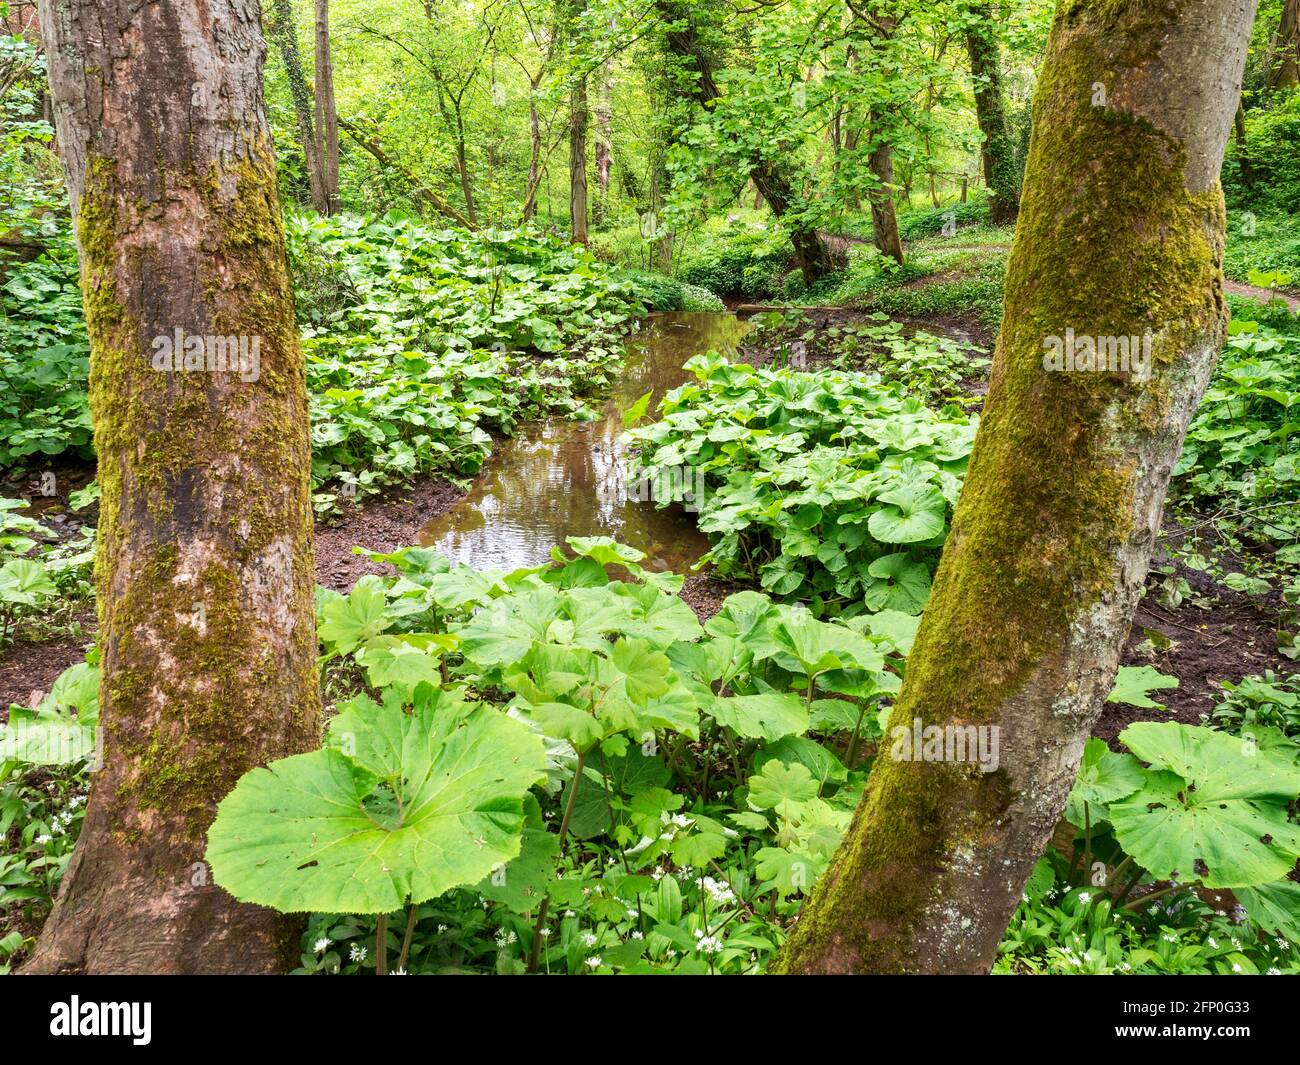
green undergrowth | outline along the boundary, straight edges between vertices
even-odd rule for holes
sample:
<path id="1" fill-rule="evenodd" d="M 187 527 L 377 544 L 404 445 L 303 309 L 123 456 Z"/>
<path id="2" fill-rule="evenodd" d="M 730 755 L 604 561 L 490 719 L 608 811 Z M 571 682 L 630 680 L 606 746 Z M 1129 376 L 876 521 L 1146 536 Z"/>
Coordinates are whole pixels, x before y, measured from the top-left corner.
<path id="1" fill-rule="evenodd" d="M 491 434 L 512 434 L 520 422 L 551 413 L 589 417 L 588 399 L 605 386 L 622 357 L 622 332 L 657 296 L 651 279 L 621 275 L 582 249 L 528 230 L 470 232 L 432 228 L 398 215 L 375 218 L 297 214 L 286 217 L 286 234 L 306 364 L 312 423 L 314 502 L 320 512 L 429 471 L 464 477 L 476 473 L 491 448 Z M 0 374 L 7 386 L 0 407 L 0 468 L 41 470 L 55 457 L 92 459 L 86 388 L 88 353 L 72 242 L 66 236 L 54 242 L 44 255 L 11 271 L 0 285 Z M 718 307 L 712 295 L 677 284 L 667 292 L 678 307 Z"/>
<path id="2" fill-rule="evenodd" d="M 296 972 L 304 974 L 443 973 L 761 973 L 839 842 L 875 763 L 901 754 L 913 729 L 889 721 L 918 620 L 890 608 L 831 623 L 752 591 L 737 592 L 703 625 L 680 597 L 682 577 L 643 568 L 641 553 L 604 538 L 571 538 L 547 565 L 512 572 L 472 570 L 419 547 L 370 558 L 393 565 L 396 575 L 364 577 L 347 596 L 321 589 L 317 602 L 322 674 L 331 697 L 325 746 L 249 772 L 221 804 L 205 854 L 217 883 L 243 900 L 310 915 Z M 1039 862 L 1004 941 L 995 972 L 1297 972 L 1300 900 L 1285 875 L 1300 853 L 1293 798 L 1300 787 L 1300 750 L 1274 708 L 1294 708 L 1294 683 L 1260 677 L 1228 691 L 1214 727 L 1142 721 L 1121 733 L 1122 752 L 1090 741 L 1054 847 Z M 48 909 L 77 833 L 95 744 L 97 669 L 93 661 L 69 670 L 37 712 L 19 712 L 0 733 L 0 908 L 0 967 L 21 960 Z M 1135 703 L 1168 678 L 1121 675 L 1112 698 Z"/>
<path id="3" fill-rule="evenodd" d="M 709 353 L 685 364 L 696 379 L 663 397 L 656 421 L 629 434 L 637 453 L 634 474 L 666 487 L 654 494 L 658 506 L 684 501 L 684 492 L 692 491 L 698 524 L 714 544 L 707 558 L 726 576 L 754 581 L 777 596 L 802 599 L 820 614 L 887 608 L 918 614 L 924 605 L 978 423 L 954 404 L 937 411 L 898 385 L 884 385 L 877 376 L 837 370 L 759 369 Z"/>

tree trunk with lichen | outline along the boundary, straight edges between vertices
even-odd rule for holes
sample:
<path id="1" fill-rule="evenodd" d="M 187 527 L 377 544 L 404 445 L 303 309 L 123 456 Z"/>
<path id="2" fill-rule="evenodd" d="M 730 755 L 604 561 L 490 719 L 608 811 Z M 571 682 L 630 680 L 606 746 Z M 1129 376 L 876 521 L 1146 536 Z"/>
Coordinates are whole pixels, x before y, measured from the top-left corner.
<path id="1" fill-rule="evenodd" d="M 143 5 L 120 0 L 41 0 L 59 145 L 67 169 L 91 348 L 90 396 L 102 491 L 97 566 L 103 767 L 94 777 L 82 833 L 27 972 L 145 973 L 278 972 L 297 952 L 295 920 L 236 900 L 211 883 L 203 860 L 206 834 L 218 802 L 251 767 L 318 746 L 321 711 L 316 674 L 308 430 L 304 369 L 292 308 L 273 151 L 262 98 L 264 44 L 253 0 L 210 0 L 203 6 L 169 0 Z M 169 358 L 179 336 L 180 369 Z"/>
<path id="2" fill-rule="evenodd" d="M 1002 89 L 999 46 L 993 31 L 993 15 L 990 3 L 975 4 L 970 13 L 974 23 L 967 28 L 965 35 L 973 85 L 977 121 L 984 139 L 981 148 L 983 171 L 990 198 L 990 217 L 995 225 L 1004 225 L 1015 221 L 1019 206 L 1019 181 L 1013 144 L 1009 132 Z"/>
<path id="3" fill-rule="evenodd" d="M 570 213 L 571 239 L 573 243 L 587 245 L 589 238 L 589 212 L 587 170 L 587 134 L 589 118 L 586 78 L 582 77 L 577 82 L 571 94 L 571 104 L 569 134 L 570 158 L 569 162 L 570 192 L 569 201 Z"/>
<path id="4" fill-rule="evenodd" d="M 869 155 L 868 166 L 877 182 L 868 194 L 872 217 L 874 244 L 881 253 L 892 258 L 900 264 L 905 261 L 894 198 L 893 152 L 891 144 L 885 140 L 879 140 Z"/>
<path id="5" fill-rule="evenodd" d="M 332 215 L 340 209 L 339 186 L 339 127 L 333 80 L 333 69 L 329 30 L 329 0 L 315 0 L 315 54 L 314 58 L 317 149 L 321 164 L 322 188 L 326 206 L 322 213 Z"/>
<path id="6" fill-rule="evenodd" d="M 972 763 L 894 759 L 888 735 L 843 844 L 813 892 L 772 970 L 783 973 L 986 972 L 1031 871 L 1063 810 L 1087 738 L 1111 686 L 1161 519 L 1164 495 L 1192 413 L 1208 382 L 1227 321 L 1221 266 L 1225 215 L 1218 175 L 1239 92 L 1255 0 L 1061 0 L 1039 86 L 1023 200 L 1006 286 L 1006 307 L 983 418 L 949 538 L 891 721 L 893 726 L 965 724 L 998 728 L 998 767 L 989 773 Z M 1070 328 L 1077 337 L 1152 337 L 1150 373 L 1049 370 L 1053 342 Z"/>
<path id="7" fill-rule="evenodd" d="M 328 213 L 329 201 L 325 188 L 321 156 L 312 115 L 312 98 L 306 80 L 290 0 L 273 0 L 268 18 L 267 34 L 275 44 L 284 65 L 297 124 L 312 205 L 320 214 Z"/>

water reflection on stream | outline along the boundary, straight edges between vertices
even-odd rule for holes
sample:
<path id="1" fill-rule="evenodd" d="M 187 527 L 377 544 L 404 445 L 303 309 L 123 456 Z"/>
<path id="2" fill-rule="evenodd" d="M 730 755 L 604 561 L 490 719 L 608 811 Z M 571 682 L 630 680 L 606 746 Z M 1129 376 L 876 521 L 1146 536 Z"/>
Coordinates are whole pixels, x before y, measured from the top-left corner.
<path id="1" fill-rule="evenodd" d="M 626 448 L 621 440 L 623 411 L 648 390 L 655 392 L 651 406 L 666 392 L 689 379 L 681 365 L 697 353 L 712 349 L 730 353 L 749 326 L 726 313 L 677 312 L 656 316 L 628 343 L 628 356 L 597 421 L 584 423 L 555 418 L 529 427 L 497 447 L 467 496 L 424 528 L 419 541 L 457 561 L 483 568 L 511 569 L 543 563 L 554 544 L 562 544 L 567 536 L 609 535 L 648 553 L 652 567 L 684 572 L 708 550 L 708 539 L 695 528 L 692 516 L 675 507 L 658 510 L 652 501 L 628 500 L 625 482 Z"/>

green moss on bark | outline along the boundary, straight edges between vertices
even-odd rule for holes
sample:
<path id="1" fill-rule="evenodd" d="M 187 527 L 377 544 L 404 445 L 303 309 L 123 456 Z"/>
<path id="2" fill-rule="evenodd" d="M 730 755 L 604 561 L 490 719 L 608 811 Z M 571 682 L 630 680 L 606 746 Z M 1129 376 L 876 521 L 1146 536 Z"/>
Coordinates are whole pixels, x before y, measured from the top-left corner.
<path id="1" fill-rule="evenodd" d="M 1196 344 L 1220 342 L 1225 316 L 1221 290 L 1223 210 L 1220 190 L 1194 193 L 1184 184 L 1187 161 L 1181 144 L 1146 119 L 1096 101 L 1096 85 L 1139 76 L 1144 56 L 1181 5 L 1105 1 L 1066 4 L 1059 10 L 1035 105 L 1035 129 L 1019 223 L 1008 270 L 1005 309 L 983 424 L 893 721 L 1015 725 L 1003 716 L 1025 686 L 1069 642 L 1071 629 L 1117 584 L 1125 546 L 1132 536 L 1140 447 L 1161 430 L 1173 396 L 1186 392 L 1185 354 Z M 905 971 L 919 964 L 912 952 L 918 926 L 946 911 L 945 878 L 1007 813 L 1018 795 L 1004 771 L 983 776 L 972 766 L 879 759 L 842 850 L 814 891 L 773 971 Z M 1044 340 L 1067 332 L 1095 337 L 1152 334 L 1154 363 L 1146 381 L 1124 372 L 1047 372 Z"/>

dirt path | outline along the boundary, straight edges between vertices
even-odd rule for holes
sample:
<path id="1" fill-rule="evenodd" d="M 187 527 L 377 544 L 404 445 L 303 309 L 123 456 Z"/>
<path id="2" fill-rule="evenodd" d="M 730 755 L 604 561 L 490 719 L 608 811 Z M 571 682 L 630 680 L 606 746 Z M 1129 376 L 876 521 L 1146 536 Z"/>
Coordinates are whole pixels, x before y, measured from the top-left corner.
<path id="1" fill-rule="evenodd" d="M 1265 304 L 1276 298 L 1282 299 L 1293 314 L 1300 313 L 1300 296 L 1294 296 L 1281 291 L 1271 290 L 1238 282 L 1228 279 L 1225 283 L 1225 290 L 1231 294 L 1254 299 Z"/>

